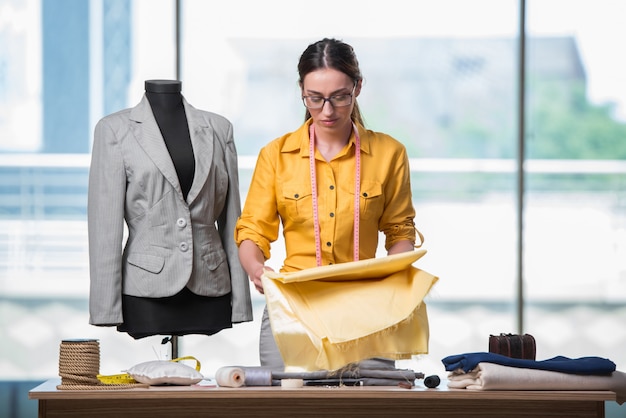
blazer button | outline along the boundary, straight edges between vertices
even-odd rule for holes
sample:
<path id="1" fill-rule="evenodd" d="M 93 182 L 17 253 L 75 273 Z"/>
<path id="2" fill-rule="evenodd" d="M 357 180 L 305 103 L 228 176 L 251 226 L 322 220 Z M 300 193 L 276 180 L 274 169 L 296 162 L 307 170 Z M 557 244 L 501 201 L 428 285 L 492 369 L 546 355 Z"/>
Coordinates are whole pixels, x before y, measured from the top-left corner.
<path id="1" fill-rule="evenodd" d="M 179 245 L 179 250 L 183 252 L 186 252 L 188 249 L 189 248 L 187 243 L 185 242 L 181 242 Z"/>
<path id="2" fill-rule="evenodd" d="M 183 218 L 179 218 L 177 221 L 177 226 L 181 228 L 184 228 L 187 224 L 186 220 Z"/>

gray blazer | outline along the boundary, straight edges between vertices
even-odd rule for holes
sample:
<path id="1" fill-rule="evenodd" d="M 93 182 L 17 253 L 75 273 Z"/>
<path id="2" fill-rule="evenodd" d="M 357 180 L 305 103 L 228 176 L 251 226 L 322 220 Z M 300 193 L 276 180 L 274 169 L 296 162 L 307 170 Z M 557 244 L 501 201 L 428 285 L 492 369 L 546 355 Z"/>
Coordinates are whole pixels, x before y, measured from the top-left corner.
<path id="1" fill-rule="evenodd" d="M 163 297 L 175 295 L 186 286 L 197 295 L 220 296 L 232 291 L 232 323 L 252 321 L 249 280 L 239 261 L 233 231 L 241 209 L 236 148 L 231 123 L 220 115 L 196 109 L 184 101 L 195 161 L 195 174 L 188 198 L 184 201 L 177 174 L 146 96 L 137 106 L 104 117 L 96 124 L 89 176 L 88 203 L 88 225 L 90 272 L 90 323 L 96 325 L 118 325 L 123 322 L 121 302 L 122 294 L 144 297 Z"/>

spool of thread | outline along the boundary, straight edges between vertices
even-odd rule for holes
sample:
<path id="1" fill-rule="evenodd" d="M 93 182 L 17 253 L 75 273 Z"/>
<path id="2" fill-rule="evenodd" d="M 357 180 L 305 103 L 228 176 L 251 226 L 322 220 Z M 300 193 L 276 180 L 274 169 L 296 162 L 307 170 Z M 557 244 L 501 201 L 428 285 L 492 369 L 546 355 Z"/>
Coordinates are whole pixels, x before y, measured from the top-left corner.
<path id="1" fill-rule="evenodd" d="M 232 387 L 237 388 L 245 385 L 245 374 L 243 369 L 239 367 L 222 367 L 217 370 L 215 378 L 218 386 L 225 387 Z"/>
<path id="2" fill-rule="evenodd" d="M 216 381 L 219 386 L 228 387 L 255 386 L 272 386 L 272 371 L 269 369 L 258 367 L 225 366 L 218 369 L 215 377 Z"/>
<path id="3" fill-rule="evenodd" d="M 301 388 L 305 385 L 303 379 L 281 379 L 281 387 L 284 388 Z"/>
<path id="4" fill-rule="evenodd" d="M 272 371 L 269 369 L 258 367 L 244 367 L 245 377 L 245 386 L 272 386 Z"/>
<path id="5" fill-rule="evenodd" d="M 440 383 L 440 379 L 438 375 L 433 375 L 426 377 L 424 380 L 424 385 L 428 388 L 436 388 Z"/>

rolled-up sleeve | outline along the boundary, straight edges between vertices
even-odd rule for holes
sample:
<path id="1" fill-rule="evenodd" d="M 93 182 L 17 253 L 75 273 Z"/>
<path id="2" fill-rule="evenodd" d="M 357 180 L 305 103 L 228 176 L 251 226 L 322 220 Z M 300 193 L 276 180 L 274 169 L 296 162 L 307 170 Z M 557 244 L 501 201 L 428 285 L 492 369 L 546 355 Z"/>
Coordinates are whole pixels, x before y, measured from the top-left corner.
<path id="1" fill-rule="evenodd" d="M 416 239 L 416 232 L 414 220 L 415 216 L 415 210 L 413 205 L 410 178 L 410 171 L 409 160 L 404 148 L 399 148 L 399 154 L 394 158 L 390 159 L 390 173 L 388 182 L 385 191 L 386 200 L 385 205 L 385 209 L 379 223 L 380 230 L 384 233 L 386 238 L 385 247 L 387 250 L 399 241 L 408 240 L 415 243 Z"/>

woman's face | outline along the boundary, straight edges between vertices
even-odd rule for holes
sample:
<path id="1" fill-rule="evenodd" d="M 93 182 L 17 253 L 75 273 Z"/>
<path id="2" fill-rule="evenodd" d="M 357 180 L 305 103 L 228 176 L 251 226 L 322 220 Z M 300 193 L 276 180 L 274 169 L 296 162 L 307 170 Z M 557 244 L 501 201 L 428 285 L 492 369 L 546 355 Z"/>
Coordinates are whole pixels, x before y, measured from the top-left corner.
<path id="1" fill-rule="evenodd" d="M 342 72 L 331 68 L 324 68 L 309 73 L 304 77 L 302 85 L 302 95 L 309 97 L 311 102 L 323 102 L 322 107 L 315 109 L 307 106 L 316 128 L 324 131 L 347 130 L 352 128 L 351 114 L 355 104 L 356 98 L 360 91 L 360 83 L 355 87 L 352 79 Z M 341 106 L 344 102 L 348 102 L 351 104 Z M 333 105 L 330 100 L 335 102 L 339 105 Z"/>

